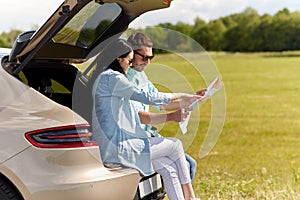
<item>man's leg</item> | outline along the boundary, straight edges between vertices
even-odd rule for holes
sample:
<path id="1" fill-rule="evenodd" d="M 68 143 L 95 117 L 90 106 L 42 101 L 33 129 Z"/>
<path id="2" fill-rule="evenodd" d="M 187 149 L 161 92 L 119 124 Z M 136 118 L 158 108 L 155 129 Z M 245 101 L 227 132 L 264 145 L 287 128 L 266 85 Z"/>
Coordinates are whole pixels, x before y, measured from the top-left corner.
<path id="1" fill-rule="evenodd" d="M 197 164 L 196 160 L 195 160 L 190 156 L 187 154 L 185 154 L 185 155 L 188 165 L 190 172 L 191 181 L 193 182 L 196 172 Z"/>

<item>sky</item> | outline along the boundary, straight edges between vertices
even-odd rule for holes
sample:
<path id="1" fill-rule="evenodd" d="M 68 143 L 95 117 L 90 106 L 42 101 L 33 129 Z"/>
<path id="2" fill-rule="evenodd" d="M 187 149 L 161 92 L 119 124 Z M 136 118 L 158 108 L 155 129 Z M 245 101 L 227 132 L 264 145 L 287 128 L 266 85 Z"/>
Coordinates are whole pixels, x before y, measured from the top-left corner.
<path id="1" fill-rule="evenodd" d="M 186 23 L 192 24 L 197 16 L 207 22 L 215 19 L 244 11 L 247 7 L 251 7 L 257 11 L 260 15 L 265 14 L 273 15 L 284 8 L 288 8 L 291 12 L 300 11 L 300 0 L 173 0 L 171 4 L 170 8 L 153 11 L 143 14 L 133 22 L 130 26 L 136 28 L 155 25 L 159 23 L 164 23 L 168 22 L 172 23 L 176 23 L 180 21 Z M 13 29 L 19 29 L 25 31 L 33 29 L 45 22 L 56 9 L 64 0 L 50 0 L 46 1 L 36 0 L 1 0 L 0 15 L 0 32 L 9 31 Z"/>

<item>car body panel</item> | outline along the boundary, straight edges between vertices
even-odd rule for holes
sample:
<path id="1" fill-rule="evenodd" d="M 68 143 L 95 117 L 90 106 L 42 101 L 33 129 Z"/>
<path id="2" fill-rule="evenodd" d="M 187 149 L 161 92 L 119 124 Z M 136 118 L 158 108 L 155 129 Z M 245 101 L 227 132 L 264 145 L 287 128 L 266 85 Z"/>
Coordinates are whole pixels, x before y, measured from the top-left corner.
<path id="1" fill-rule="evenodd" d="M 99 149 L 96 147 L 85 149 L 86 148 L 61 150 L 49 149 L 41 150 L 35 147 L 31 147 L 24 150 L 20 156 L 18 155 L 6 162 L 5 165 L 6 170 L 1 169 L 2 173 L 8 176 L 12 174 L 6 171 L 10 171 L 19 178 L 21 183 L 26 183 L 26 187 L 23 187 L 22 194 L 31 194 L 26 199 L 41 200 L 39 199 L 50 200 L 54 199 L 59 200 L 76 199 L 80 200 L 85 199 L 89 200 L 100 199 L 122 199 L 122 196 L 132 200 L 136 190 L 135 186 L 139 183 L 140 175 L 136 170 L 123 168 L 124 169 L 113 170 L 103 167 L 99 157 Z M 118 187 L 121 191 L 114 193 L 111 192 L 117 185 L 122 185 L 122 190 Z M 23 167 L 18 167 L 18 163 L 23 163 Z M 33 159 L 32 155 L 35 155 Z"/>

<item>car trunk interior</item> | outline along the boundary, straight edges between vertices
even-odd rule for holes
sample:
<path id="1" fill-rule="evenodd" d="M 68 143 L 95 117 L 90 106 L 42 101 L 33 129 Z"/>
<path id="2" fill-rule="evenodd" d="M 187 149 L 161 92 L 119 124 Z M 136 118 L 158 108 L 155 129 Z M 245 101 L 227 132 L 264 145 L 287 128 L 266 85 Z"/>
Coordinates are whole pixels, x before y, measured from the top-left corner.
<path id="1" fill-rule="evenodd" d="M 44 95 L 62 105 L 72 108 L 72 94 L 74 82 L 77 74 L 77 69 L 71 65 L 61 63 L 53 62 L 32 62 L 28 63 L 27 67 L 22 70 L 19 74 L 20 80 L 31 87 L 35 89 Z"/>

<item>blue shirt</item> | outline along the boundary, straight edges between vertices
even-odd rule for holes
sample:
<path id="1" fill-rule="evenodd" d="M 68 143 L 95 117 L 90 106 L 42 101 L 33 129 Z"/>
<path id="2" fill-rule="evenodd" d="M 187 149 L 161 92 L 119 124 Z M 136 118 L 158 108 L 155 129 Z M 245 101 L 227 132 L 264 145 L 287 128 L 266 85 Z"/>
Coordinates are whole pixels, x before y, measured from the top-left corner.
<path id="1" fill-rule="evenodd" d="M 140 72 L 137 71 L 132 68 L 129 68 L 128 70 L 127 77 L 129 81 L 130 81 L 137 87 L 141 90 L 145 92 L 153 93 L 157 93 L 158 91 L 156 87 L 153 84 L 148 78 L 144 71 Z M 135 107 L 136 112 L 142 111 L 149 112 L 149 105 L 137 101 L 133 101 L 134 109 Z M 149 124 L 141 124 L 142 128 L 144 128 L 144 130 L 149 131 L 151 132 L 152 126 Z M 158 106 L 154 106 L 158 109 L 160 109 Z"/>
<path id="2" fill-rule="evenodd" d="M 93 116 L 93 126 L 94 138 L 97 142 L 99 146 L 102 160 L 105 163 L 118 163 L 128 167 L 134 168 L 138 170 L 145 176 L 154 173 L 151 163 L 150 156 L 150 149 L 148 137 L 139 120 L 139 117 L 132 104 L 132 100 L 141 102 L 145 104 L 157 105 L 168 104 L 171 99 L 171 94 L 165 93 L 152 93 L 143 91 L 134 86 L 123 74 L 109 69 L 100 74 L 95 83 L 93 90 L 94 103 Z"/>

